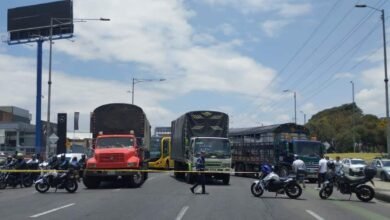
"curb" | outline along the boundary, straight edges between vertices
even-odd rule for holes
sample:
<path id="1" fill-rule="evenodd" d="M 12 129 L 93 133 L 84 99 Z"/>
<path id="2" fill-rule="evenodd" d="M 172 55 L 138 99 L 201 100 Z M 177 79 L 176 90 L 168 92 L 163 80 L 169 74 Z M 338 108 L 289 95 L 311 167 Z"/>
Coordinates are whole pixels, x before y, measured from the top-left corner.
<path id="1" fill-rule="evenodd" d="M 375 193 L 375 197 L 376 199 L 390 203 L 390 192 L 380 191 L 376 191 Z"/>

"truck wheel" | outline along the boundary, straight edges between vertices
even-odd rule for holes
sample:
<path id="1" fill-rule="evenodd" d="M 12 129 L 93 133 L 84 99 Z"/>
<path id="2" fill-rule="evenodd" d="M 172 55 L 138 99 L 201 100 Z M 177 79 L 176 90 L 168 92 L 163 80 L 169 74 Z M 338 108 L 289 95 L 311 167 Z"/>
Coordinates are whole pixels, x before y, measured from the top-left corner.
<path id="1" fill-rule="evenodd" d="M 90 189 L 94 189 L 98 188 L 100 184 L 100 180 L 98 178 L 94 177 L 89 177 L 85 175 L 84 174 L 83 183 L 86 187 Z"/>
<path id="2" fill-rule="evenodd" d="M 222 181 L 223 179 L 223 184 L 225 185 L 229 185 L 230 179 L 230 175 L 228 174 L 229 175 L 224 175 Z"/>
<path id="3" fill-rule="evenodd" d="M 141 172 L 135 172 L 134 174 L 130 176 L 130 186 L 135 188 L 139 187 L 143 184 L 144 180 L 144 174 L 143 176 Z"/>

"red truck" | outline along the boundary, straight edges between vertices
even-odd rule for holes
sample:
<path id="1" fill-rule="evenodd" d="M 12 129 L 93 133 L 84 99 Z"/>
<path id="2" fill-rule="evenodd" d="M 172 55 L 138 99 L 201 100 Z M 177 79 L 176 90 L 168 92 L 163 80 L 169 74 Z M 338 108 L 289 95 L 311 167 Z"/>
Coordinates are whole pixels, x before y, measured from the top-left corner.
<path id="1" fill-rule="evenodd" d="M 147 169 L 147 161 L 151 135 L 150 131 L 151 127 L 143 110 L 137 106 L 129 104 L 114 103 L 100 106 L 93 111 L 91 115 L 91 120 L 90 129 L 93 136 L 93 156 L 88 159 L 83 177 L 83 183 L 88 188 L 97 188 L 102 181 L 114 181 L 121 180 L 131 187 L 138 187 L 142 185 L 147 178 L 147 173 L 142 171 Z"/>

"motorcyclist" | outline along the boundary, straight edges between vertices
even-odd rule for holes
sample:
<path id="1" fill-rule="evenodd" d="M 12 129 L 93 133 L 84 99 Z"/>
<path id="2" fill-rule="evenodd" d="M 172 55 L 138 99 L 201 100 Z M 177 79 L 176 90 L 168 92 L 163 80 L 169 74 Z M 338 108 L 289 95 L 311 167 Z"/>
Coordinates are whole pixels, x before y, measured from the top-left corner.
<path id="1" fill-rule="evenodd" d="M 59 167 L 60 170 L 67 170 L 69 167 L 69 162 L 70 161 L 66 160 L 66 158 L 65 154 L 62 154 L 60 158 L 60 162 Z"/>
<path id="2" fill-rule="evenodd" d="M 10 155 L 8 155 L 7 158 L 5 165 L 7 167 L 11 167 L 13 165 L 14 161 L 13 157 Z"/>
<path id="3" fill-rule="evenodd" d="M 78 162 L 81 168 L 81 169 L 85 169 L 86 163 L 86 156 L 87 155 L 83 154 Z"/>
<path id="4" fill-rule="evenodd" d="M 27 166 L 31 169 L 37 169 L 38 167 L 39 162 L 35 154 L 33 154 L 31 159 L 27 161 Z"/>
<path id="5" fill-rule="evenodd" d="M 17 160 L 15 164 L 15 170 L 25 170 L 27 167 L 27 165 L 25 161 L 24 160 L 24 155 L 22 153 L 18 153 L 17 156 Z M 18 173 L 16 173 L 16 177 L 20 179 L 20 184 L 21 188 L 23 188 L 24 178 L 24 173 L 22 172 Z"/>
<path id="6" fill-rule="evenodd" d="M 50 160 L 48 164 L 48 168 L 49 167 L 52 169 L 58 169 L 59 165 L 59 162 L 56 155 L 53 155 Z"/>
<path id="7" fill-rule="evenodd" d="M 70 165 L 73 169 L 78 170 L 79 170 L 81 166 L 80 165 L 78 161 L 77 162 L 77 157 L 73 157 L 70 163 Z"/>

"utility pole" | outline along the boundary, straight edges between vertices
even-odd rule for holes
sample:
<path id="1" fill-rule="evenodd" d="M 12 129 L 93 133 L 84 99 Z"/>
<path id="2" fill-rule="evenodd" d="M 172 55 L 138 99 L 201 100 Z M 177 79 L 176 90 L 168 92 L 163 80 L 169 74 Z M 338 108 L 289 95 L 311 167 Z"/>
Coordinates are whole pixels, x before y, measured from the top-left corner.
<path id="1" fill-rule="evenodd" d="M 354 129 L 355 125 L 354 119 L 355 109 L 355 103 L 354 92 L 355 94 L 354 89 L 354 82 L 352 81 L 349 82 L 352 84 L 352 132 L 353 146 L 354 154 L 356 151 L 356 146 L 355 133 Z"/>

